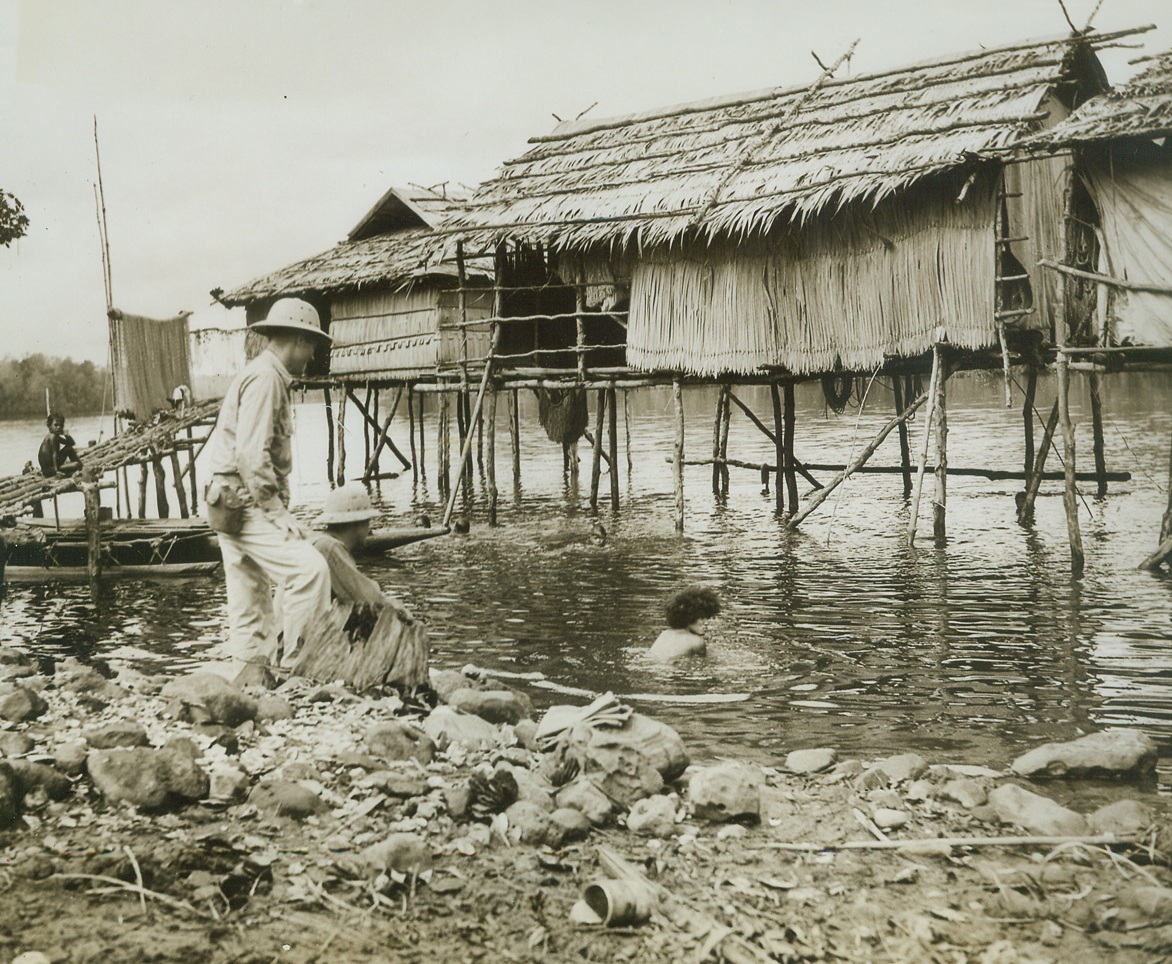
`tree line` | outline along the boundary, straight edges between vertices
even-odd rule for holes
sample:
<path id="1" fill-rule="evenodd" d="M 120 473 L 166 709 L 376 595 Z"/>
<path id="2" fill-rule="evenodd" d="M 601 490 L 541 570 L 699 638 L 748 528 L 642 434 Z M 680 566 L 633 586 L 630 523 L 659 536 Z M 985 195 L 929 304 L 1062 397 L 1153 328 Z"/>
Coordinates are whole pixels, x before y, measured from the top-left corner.
<path id="1" fill-rule="evenodd" d="M 66 358 L 50 357 L 37 353 L 18 359 L 8 357 L 0 360 L 0 418 L 45 417 L 45 391 L 48 387 L 53 409 L 69 417 L 80 415 L 98 414 L 105 408 L 108 412 L 113 404 L 108 389 L 108 370 L 89 361 L 79 362 Z"/>

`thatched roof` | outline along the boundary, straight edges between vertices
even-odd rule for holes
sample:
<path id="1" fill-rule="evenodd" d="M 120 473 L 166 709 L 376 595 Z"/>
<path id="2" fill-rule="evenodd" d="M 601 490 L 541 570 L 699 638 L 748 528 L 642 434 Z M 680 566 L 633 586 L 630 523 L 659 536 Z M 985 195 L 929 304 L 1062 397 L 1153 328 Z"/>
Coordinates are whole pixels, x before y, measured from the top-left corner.
<path id="1" fill-rule="evenodd" d="M 708 237 L 756 235 L 785 220 L 800 220 L 859 201 L 873 204 L 923 178 L 1009 149 L 1022 135 L 1044 124 L 1043 104 L 1052 93 L 1068 98 L 1076 81 L 1085 95 L 1107 86 L 1092 48 L 1117 34 L 1022 43 L 845 79 L 825 78 L 811 86 L 771 89 L 609 119 L 566 122 L 546 136 L 532 138 L 533 149 L 504 165 L 497 178 L 479 187 L 465 214 L 454 217 L 445 230 L 464 229 L 464 235 L 486 246 L 503 237 L 521 237 L 571 249 L 606 243 L 662 244 L 694 234 Z"/>
<path id="2" fill-rule="evenodd" d="M 1033 143 L 1048 147 L 1068 146 L 1137 136 L 1156 137 L 1172 133 L 1172 49 L 1143 60 L 1147 66 L 1127 84 L 1095 97 L 1085 103 L 1052 130 L 1034 139 Z"/>
<path id="3" fill-rule="evenodd" d="M 440 189 L 418 187 L 406 188 L 391 187 L 349 233 L 348 240 L 355 241 L 394 231 L 417 227 L 436 227 L 446 218 L 462 210 L 468 199 L 467 193 L 449 192 L 445 186 Z"/>
<path id="4" fill-rule="evenodd" d="M 376 287 L 403 286 L 421 278 L 440 276 L 455 277 L 454 240 L 433 230 L 446 214 L 459 210 L 466 201 L 455 197 L 420 196 L 392 188 L 350 233 L 361 237 L 343 242 L 323 252 L 255 279 L 220 296 L 219 300 L 229 308 L 272 298 L 316 293 L 329 295 Z M 490 276 L 486 268 L 470 261 L 467 276 L 478 278 Z M 374 227 L 397 226 L 373 236 L 364 236 Z M 402 227 L 414 221 L 417 226 Z"/>

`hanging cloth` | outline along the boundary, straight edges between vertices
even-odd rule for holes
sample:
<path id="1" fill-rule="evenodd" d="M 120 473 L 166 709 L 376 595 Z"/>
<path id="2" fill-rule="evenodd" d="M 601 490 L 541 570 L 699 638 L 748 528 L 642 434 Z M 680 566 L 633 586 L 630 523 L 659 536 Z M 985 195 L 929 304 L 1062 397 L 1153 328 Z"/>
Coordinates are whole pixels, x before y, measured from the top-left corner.
<path id="1" fill-rule="evenodd" d="M 115 390 L 115 411 L 130 412 L 140 421 L 148 421 L 155 412 L 170 409 L 173 392 L 180 386 L 191 386 L 191 376 L 188 313 L 161 320 L 126 314 L 116 309 L 110 309 L 109 318 Z"/>
<path id="2" fill-rule="evenodd" d="M 587 396 L 584 389 L 572 388 L 563 390 L 555 389 L 547 389 L 542 387 L 535 390 L 538 396 L 539 408 L 539 420 L 551 441 L 567 445 L 577 442 L 585 433 L 588 422 Z"/>

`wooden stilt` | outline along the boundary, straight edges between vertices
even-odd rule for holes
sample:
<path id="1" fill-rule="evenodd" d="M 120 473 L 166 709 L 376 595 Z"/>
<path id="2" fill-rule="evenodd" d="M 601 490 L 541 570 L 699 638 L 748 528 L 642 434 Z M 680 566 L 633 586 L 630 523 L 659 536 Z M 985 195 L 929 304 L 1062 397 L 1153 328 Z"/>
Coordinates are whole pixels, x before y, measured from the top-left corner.
<path id="1" fill-rule="evenodd" d="M 796 527 L 825 500 L 834 489 L 862 467 L 892 430 L 901 422 L 905 422 L 928 398 L 928 392 L 921 395 L 906 408 L 904 412 L 889 421 L 853 461 L 829 482 L 812 494 L 804 507 L 787 522 L 790 527 Z"/>
<path id="2" fill-rule="evenodd" d="M 792 517 L 797 512 L 798 498 L 794 453 L 794 440 L 796 417 L 795 388 L 792 382 L 787 382 L 784 387 L 783 453 L 784 459 L 784 475 L 787 494 L 788 515 Z"/>
<path id="3" fill-rule="evenodd" d="M 673 381 L 673 398 L 675 413 L 675 437 L 673 453 L 674 459 L 673 464 L 675 531 L 682 532 L 684 528 L 684 482 L 683 478 L 684 462 L 684 441 L 685 435 L 684 408 L 682 398 L 682 379 L 677 377 Z"/>
<path id="4" fill-rule="evenodd" d="M 922 445 L 913 494 L 908 526 L 908 544 L 913 546 L 918 522 L 919 508 L 928 453 L 931 438 L 939 380 L 941 373 L 941 354 L 936 346 L 933 350 L 933 362 L 928 400 L 928 409 Z"/>
<path id="5" fill-rule="evenodd" d="M 380 411 L 381 391 L 375 390 L 373 398 L 373 405 L 368 407 L 370 417 L 369 420 L 364 419 L 364 425 L 377 433 L 380 422 Z M 373 458 L 375 474 L 380 476 L 380 461 L 377 453 L 373 453 Z M 372 443 L 377 443 L 377 434 L 372 439 Z M 414 458 L 412 458 L 412 465 L 414 470 Z M 366 462 L 370 461 L 369 454 Z"/>
<path id="6" fill-rule="evenodd" d="M 592 442 L 592 452 L 590 494 L 590 503 L 591 509 L 597 509 L 598 495 L 601 467 L 603 432 L 605 426 L 606 394 L 605 390 L 599 390 L 597 394 L 597 400 L 595 430 Z"/>
<path id="7" fill-rule="evenodd" d="M 495 440 L 497 393 L 495 386 L 490 386 L 485 403 L 485 418 L 481 420 L 481 424 L 487 421 L 487 433 L 485 463 L 487 490 L 489 506 L 489 525 L 495 527 L 497 523 L 497 513 L 498 493 L 496 481 L 495 458 Z"/>
<path id="8" fill-rule="evenodd" d="M 337 447 L 336 480 L 337 487 L 345 484 L 346 454 L 345 428 L 347 409 L 347 394 L 343 393 L 340 397 L 337 418 Z"/>
<path id="9" fill-rule="evenodd" d="M 456 466 L 456 484 L 457 488 L 466 492 L 468 487 L 468 482 L 465 459 L 462 454 L 467 451 L 465 443 L 469 436 L 464 405 L 464 394 L 461 389 L 455 396 L 457 436 L 457 451 L 462 455 Z"/>
<path id="10" fill-rule="evenodd" d="M 903 480 L 903 494 L 905 499 L 911 495 L 912 484 L 908 430 L 906 422 L 900 422 L 898 426 L 898 434 L 900 450 L 900 464 Z M 902 413 L 904 402 L 904 376 L 896 375 L 892 377 L 892 385 L 896 415 Z"/>
<path id="11" fill-rule="evenodd" d="M 489 351 L 489 359 L 485 365 L 474 408 L 471 412 L 466 414 L 465 421 L 466 426 L 471 426 L 479 419 L 489 381 L 492 375 L 492 360 L 499 346 L 500 328 L 494 324 Z M 448 497 L 442 524 L 445 529 L 449 526 L 458 492 L 452 492 Z M 471 434 L 467 432 L 461 448 L 460 459 L 462 465 L 468 465 L 472 440 Z M 471 496 L 468 491 L 471 486 L 470 471 L 460 474 L 461 483 L 460 487 L 464 490 L 465 505 L 470 505 Z"/>
<path id="12" fill-rule="evenodd" d="M 399 386 L 388 415 L 380 427 L 375 422 L 372 426 L 377 434 L 373 450 L 364 467 L 362 482 L 367 483 L 373 478 L 383 477 L 378 470 L 378 460 L 384 446 L 391 449 L 405 468 L 412 466 L 394 443 L 390 436 L 390 428 L 405 391 L 404 386 Z M 351 396 L 367 425 L 371 425 L 371 416 L 363 410 L 357 400 Z"/>
<path id="13" fill-rule="evenodd" d="M 1075 440 L 1069 405 L 1069 378 L 1068 359 L 1064 352 L 1059 351 L 1056 361 L 1059 403 L 1059 420 L 1062 427 L 1065 471 L 1064 504 L 1071 555 L 1071 571 L 1074 578 L 1082 577 L 1085 561 L 1078 516 L 1077 494 L 1075 473 L 1076 467 Z M 1064 347 L 1064 321 L 1060 318 L 1056 327 L 1059 334 L 1059 348 Z"/>
<path id="14" fill-rule="evenodd" d="M 422 481 L 426 481 L 425 438 L 425 395 L 422 393 L 418 393 L 418 431 L 419 435 L 418 444 L 418 458 L 419 476 Z"/>
<path id="15" fill-rule="evenodd" d="M 617 416 L 616 391 L 613 387 L 607 390 L 609 461 L 608 471 L 609 475 L 611 508 L 613 513 L 619 510 L 619 487 L 617 453 L 618 449 L 617 432 Z"/>
<path id="16" fill-rule="evenodd" d="M 172 448 L 169 454 L 169 459 L 172 471 L 172 478 L 177 500 L 180 516 L 185 519 L 190 517 L 187 502 L 187 496 L 184 486 L 178 452 Z"/>
<path id="17" fill-rule="evenodd" d="M 774 421 L 773 437 L 775 445 L 775 464 L 777 468 L 775 491 L 775 510 L 779 516 L 785 513 L 785 493 L 784 470 L 785 463 L 784 448 L 784 432 L 781 399 L 778 384 L 775 382 L 770 384 L 770 389 Z"/>
<path id="18" fill-rule="evenodd" d="M 734 403 L 750 420 L 758 429 L 777 445 L 779 436 L 769 429 L 744 402 L 737 397 L 730 387 L 729 400 Z M 803 462 L 795 457 L 794 462 L 796 470 L 816 489 L 823 488 L 822 483 L 812 476 Z M 762 479 L 763 486 L 767 484 L 767 479 Z"/>
<path id="19" fill-rule="evenodd" d="M 1143 560 L 1139 565 L 1139 569 L 1154 570 L 1167 560 L 1172 557 L 1172 450 L 1170 450 L 1169 467 L 1168 504 L 1162 519 L 1160 535 L 1160 544 L 1155 552 Z"/>
<path id="20" fill-rule="evenodd" d="M 1039 492 L 1045 465 L 1059 417 L 1059 404 L 1056 399 L 1044 429 L 1043 438 L 1034 463 L 1027 478 L 1026 490 L 1018 510 L 1017 520 L 1023 525 L 1032 521 L 1035 501 Z"/>
<path id="21" fill-rule="evenodd" d="M 713 429 L 712 494 L 718 498 L 721 492 L 720 435 L 725 398 L 724 394 L 725 390 L 723 385 L 718 387 Z"/>
<path id="22" fill-rule="evenodd" d="M 194 448 L 194 438 L 192 428 L 188 427 L 185 432 L 188 442 L 187 454 L 188 460 L 188 478 L 190 489 L 190 501 L 191 513 L 194 515 L 198 514 L 198 503 L 197 496 L 198 488 L 196 474 L 196 456 Z"/>
<path id="23" fill-rule="evenodd" d="M 731 411 L 731 404 L 729 396 L 731 389 L 727 383 L 722 386 L 722 408 L 720 424 L 719 452 L 718 457 L 721 461 L 720 468 L 720 494 L 722 498 L 727 498 L 729 491 L 730 475 L 727 463 L 728 439 Z"/>
<path id="24" fill-rule="evenodd" d="M 938 384 L 936 411 L 936 437 L 937 459 L 935 475 L 935 495 L 933 501 L 933 534 L 938 543 L 946 538 L 947 461 L 947 438 L 948 434 L 947 415 L 947 364 L 940 346 L 935 347 L 941 354 L 941 368 Z"/>
<path id="25" fill-rule="evenodd" d="M 1103 418 L 1100 379 L 1097 372 L 1090 372 L 1089 377 L 1089 389 L 1092 420 L 1093 442 L 1093 452 L 1095 467 L 1097 488 L 1096 493 L 1097 497 L 1101 498 L 1107 495 L 1108 487 L 1105 460 Z"/>
<path id="26" fill-rule="evenodd" d="M 152 469 L 153 473 L 158 517 L 162 519 L 170 517 L 170 508 L 166 488 L 166 474 L 161 455 L 155 455 L 152 459 Z"/>
<path id="27" fill-rule="evenodd" d="M 449 397 L 447 393 L 441 393 L 439 400 L 439 411 L 437 421 L 437 484 L 439 492 L 442 498 L 446 498 L 450 490 L 450 480 L 448 460 L 449 434 Z"/>
<path id="28" fill-rule="evenodd" d="M 478 405 L 476 412 L 471 412 L 471 397 L 470 392 L 466 387 L 461 393 L 461 403 L 463 407 L 463 413 L 465 432 L 465 443 L 462 447 L 462 485 L 463 499 L 466 511 L 470 511 L 473 493 L 473 460 L 472 443 L 474 431 L 480 415 L 480 409 Z"/>
<path id="29" fill-rule="evenodd" d="M 1028 369 L 1024 403 L 1022 411 L 1024 435 L 1024 473 L 1028 483 L 1034 468 L 1034 432 L 1033 415 L 1034 411 L 1038 376 L 1037 366 L 1031 364 Z"/>
<path id="30" fill-rule="evenodd" d="M 327 436 L 327 457 L 326 462 L 327 478 L 332 484 L 334 479 L 335 445 L 333 410 L 330 389 L 326 386 L 323 390 Z"/>
<path id="31" fill-rule="evenodd" d="M 477 466 L 482 478 L 484 477 L 486 469 L 485 462 L 485 413 L 483 409 L 475 421 L 475 427 L 477 436 L 476 457 Z M 495 399 L 493 403 L 495 408 Z"/>
<path id="32" fill-rule="evenodd" d="M 368 465 L 371 461 L 371 448 L 370 427 L 368 422 L 365 418 L 363 421 L 363 465 Z M 365 412 L 370 412 L 372 403 L 372 389 L 368 384 L 366 392 L 365 402 L 362 407 Z"/>
<path id="33" fill-rule="evenodd" d="M 571 448 L 569 443 L 563 443 L 563 475 L 568 478 L 570 471 L 570 458 Z"/>
<path id="34" fill-rule="evenodd" d="M 629 486 L 632 478 L 633 464 L 631 446 L 631 420 L 628 390 L 623 389 L 624 413 L 624 429 L 625 451 L 627 470 L 627 480 Z"/>
<path id="35" fill-rule="evenodd" d="M 521 476 L 519 426 L 519 396 L 517 390 L 512 390 L 508 392 L 510 446 L 514 495 L 515 500 L 519 499 L 521 487 Z"/>
<path id="36" fill-rule="evenodd" d="M 100 528 L 100 498 L 99 479 L 95 470 L 83 465 L 81 472 L 81 484 L 84 500 L 84 515 L 87 538 L 87 574 L 91 590 L 95 597 L 99 589 L 102 570 Z"/>
<path id="37" fill-rule="evenodd" d="M 138 481 L 137 504 L 137 510 L 138 518 L 142 519 L 146 517 L 146 511 L 148 476 L 149 472 L 147 462 L 145 461 L 139 463 L 140 472 Z"/>
<path id="38" fill-rule="evenodd" d="M 1169 469 L 1168 498 L 1168 505 L 1162 519 L 1160 541 L 1163 542 L 1172 536 L 1172 446 L 1170 446 Z"/>
<path id="39" fill-rule="evenodd" d="M 408 384 L 406 388 L 409 428 L 409 445 L 412 467 L 412 477 L 414 483 L 419 480 L 419 461 L 415 438 L 415 419 L 413 398 L 414 394 L 412 385 Z"/>

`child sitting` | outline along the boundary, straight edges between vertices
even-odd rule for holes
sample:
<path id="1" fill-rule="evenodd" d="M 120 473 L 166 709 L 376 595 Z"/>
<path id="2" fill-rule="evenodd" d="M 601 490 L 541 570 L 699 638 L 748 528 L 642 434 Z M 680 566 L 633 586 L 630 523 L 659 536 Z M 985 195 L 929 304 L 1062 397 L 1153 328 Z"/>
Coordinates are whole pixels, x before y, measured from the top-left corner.
<path id="1" fill-rule="evenodd" d="M 689 655 L 703 655 L 706 651 L 706 643 L 703 633 L 708 621 L 720 613 L 721 605 L 718 597 L 713 590 L 703 587 L 689 587 L 677 593 L 667 601 L 665 608 L 666 619 L 669 629 L 663 631 L 648 651 L 652 658 L 666 661 Z"/>

